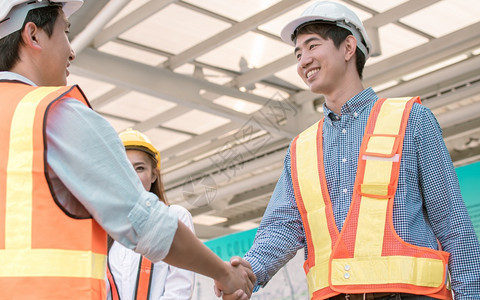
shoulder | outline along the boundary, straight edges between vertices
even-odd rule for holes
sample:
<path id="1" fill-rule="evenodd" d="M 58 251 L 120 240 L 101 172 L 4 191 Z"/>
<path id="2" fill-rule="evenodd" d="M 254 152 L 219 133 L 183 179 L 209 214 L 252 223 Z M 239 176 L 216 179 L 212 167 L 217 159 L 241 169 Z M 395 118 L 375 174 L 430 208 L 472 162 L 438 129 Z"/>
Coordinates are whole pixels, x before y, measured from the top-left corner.
<path id="1" fill-rule="evenodd" d="M 410 114 L 410 118 L 411 122 L 417 126 L 423 127 L 432 126 L 436 128 L 440 128 L 440 127 L 436 118 L 432 111 L 429 108 L 422 104 L 416 103 L 414 103 L 411 110 Z"/>
<path id="2" fill-rule="evenodd" d="M 47 128 L 49 135 L 66 136 L 79 135 L 83 136 L 87 135 L 90 140 L 101 138 L 107 139 L 109 143 L 118 139 L 118 135 L 108 121 L 82 102 L 73 98 L 67 98 L 61 101 L 57 101 L 50 109 L 47 116 Z"/>

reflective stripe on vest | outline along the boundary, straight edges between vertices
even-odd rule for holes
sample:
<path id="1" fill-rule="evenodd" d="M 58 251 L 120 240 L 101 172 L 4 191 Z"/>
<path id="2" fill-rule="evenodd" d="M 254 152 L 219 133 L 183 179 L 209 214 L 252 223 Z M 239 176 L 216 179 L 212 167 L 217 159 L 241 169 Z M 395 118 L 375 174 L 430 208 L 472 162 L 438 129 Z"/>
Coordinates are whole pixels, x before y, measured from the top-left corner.
<path id="1" fill-rule="evenodd" d="M 135 290 L 134 294 L 135 294 L 134 300 L 148 300 L 150 296 L 151 284 L 152 275 L 153 275 L 154 264 L 149 260 L 146 257 L 140 256 Z M 111 269 L 109 263 L 107 265 L 107 277 L 110 287 L 110 291 L 112 300 L 121 300 L 115 281 L 113 274 L 111 273 Z"/>
<path id="2" fill-rule="evenodd" d="M 308 256 L 305 269 L 309 286 L 311 299 L 323 299 L 339 293 L 400 292 L 420 294 L 442 299 L 451 299 L 451 294 L 445 287 L 448 253 L 409 244 L 400 239 L 394 230 L 392 217 L 393 201 L 397 185 L 405 129 L 413 102 L 420 102 L 418 98 L 379 99 L 371 112 L 360 151 L 357 173 L 351 205 L 341 233 L 337 232 L 326 185 L 325 173 L 323 167 L 322 121 L 308 129 L 297 137 L 292 144 L 292 178 L 294 185 L 295 194 L 304 225 L 307 238 Z"/>
<path id="3" fill-rule="evenodd" d="M 77 87 L 32 87 L 24 84 L 0 82 L 0 91 L 2 95 L 0 128 L 1 138 L 0 163 L 4 171 L 0 172 L 0 188 L 5 191 L 0 200 L 0 219 L 0 245 L 0 288 L 2 296 L 8 299 L 93 299 L 102 299 L 105 295 L 104 278 L 105 274 L 106 234 L 93 219 L 77 219 L 70 217 L 56 204 L 49 187 L 46 176 L 45 151 L 46 143 L 44 135 L 45 117 L 49 107 L 57 100 L 68 97 L 84 99 L 82 92 Z"/>

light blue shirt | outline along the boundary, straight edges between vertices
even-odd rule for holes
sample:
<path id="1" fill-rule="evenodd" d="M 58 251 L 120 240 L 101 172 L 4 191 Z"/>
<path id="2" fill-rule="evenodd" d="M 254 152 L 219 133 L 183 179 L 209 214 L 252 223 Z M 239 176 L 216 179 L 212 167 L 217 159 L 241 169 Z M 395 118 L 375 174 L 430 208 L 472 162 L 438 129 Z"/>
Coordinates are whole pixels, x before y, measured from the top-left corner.
<path id="1" fill-rule="evenodd" d="M 75 215 L 84 215 L 91 214 L 98 223 L 115 239 L 125 246 L 145 256 L 155 263 L 167 256 L 178 225 L 178 217 L 159 201 L 156 195 L 146 191 L 126 156 L 123 145 L 115 131 L 105 119 L 76 99 L 67 99 L 55 103 L 48 111 L 46 125 L 48 174 L 58 200 L 66 210 Z M 9 72 L 0 72 L 0 80 L 16 80 L 35 86 L 33 82 L 22 76 Z"/>
<path id="2" fill-rule="evenodd" d="M 438 249 L 437 238 L 444 250 L 450 253 L 449 267 L 452 287 L 455 293 L 455 299 L 480 299 L 480 246 L 461 195 L 457 177 L 447 149 L 443 140 L 440 127 L 429 109 L 421 105 L 415 104 L 412 109 L 405 134 L 398 186 L 394 199 L 393 220 L 395 230 L 404 241 L 415 245 Z M 361 143 L 368 117 L 377 97 L 373 90 L 369 88 L 361 92 L 342 106 L 340 117 L 324 106 L 324 114 L 325 120 L 323 129 L 325 173 L 337 228 L 341 230 L 349 209 L 357 168 L 357 161 Z M 305 248 L 305 255 L 308 254 L 304 229 L 294 195 L 291 177 L 290 151 L 286 154 L 283 170 L 257 232 L 253 246 L 243 257 L 250 262 L 257 277 L 256 289 L 267 284 L 274 274 L 295 255 L 298 249 Z"/>

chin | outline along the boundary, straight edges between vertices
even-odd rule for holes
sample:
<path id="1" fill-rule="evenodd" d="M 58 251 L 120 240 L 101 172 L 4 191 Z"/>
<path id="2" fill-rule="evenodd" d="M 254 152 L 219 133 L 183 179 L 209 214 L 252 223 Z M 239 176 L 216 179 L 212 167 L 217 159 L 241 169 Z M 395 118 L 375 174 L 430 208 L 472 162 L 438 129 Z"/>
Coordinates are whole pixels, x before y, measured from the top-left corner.
<path id="1" fill-rule="evenodd" d="M 310 85 L 309 87 L 311 92 L 317 94 L 322 94 L 322 88 L 314 85 Z"/>

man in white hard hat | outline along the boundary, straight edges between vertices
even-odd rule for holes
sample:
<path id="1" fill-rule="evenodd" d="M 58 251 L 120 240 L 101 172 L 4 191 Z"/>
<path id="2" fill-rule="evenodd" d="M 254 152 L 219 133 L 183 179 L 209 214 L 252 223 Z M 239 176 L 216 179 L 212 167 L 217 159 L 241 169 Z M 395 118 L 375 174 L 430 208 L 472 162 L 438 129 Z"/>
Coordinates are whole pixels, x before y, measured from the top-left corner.
<path id="1" fill-rule="evenodd" d="M 293 257 L 300 248 L 305 248 L 305 269 L 309 290 L 309 299 L 452 299 L 449 278 L 456 299 L 480 299 L 480 246 L 461 196 L 454 168 L 442 138 L 441 130 L 433 114 L 419 103 L 418 97 L 411 98 L 379 99 L 371 88 L 364 89 L 361 81 L 364 64 L 370 53 L 371 46 L 363 24 L 351 10 L 337 2 L 317 2 L 305 10 L 302 16 L 288 23 L 281 32 L 282 39 L 295 47 L 298 74 L 313 92 L 325 95 L 324 118 L 294 139 L 286 156 L 283 171 L 262 220 L 252 247 L 243 258 L 232 258 L 232 264 L 249 262 L 257 277 L 256 288 L 265 286 L 275 273 Z"/>
<path id="2" fill-rule="evenodd" d="M 66 36 L 70 26 L 66 18 L 83 4 L 82 0 L 33 1 L 29 0 L 0 0 L 0 156 L 0 191 L 0 299 L 105 299 L 105 276 L 106 232 L 123 245 L 156 262 L 163 260 L 170 264 L 197 272 L 213 278 L 226 294 L 230 293 L 238 299 L 249 299 L 255 276 L 245 267 L 235 268 L 223 262 L 196 238 L 190 230 L 159 201 L 156 195 L 146 192 L 126 156 L 122 142 L 108 122 L 90 109 L 88 102 L 77 86 L 65 86 L 69 66 L 75 55 Z"/>

